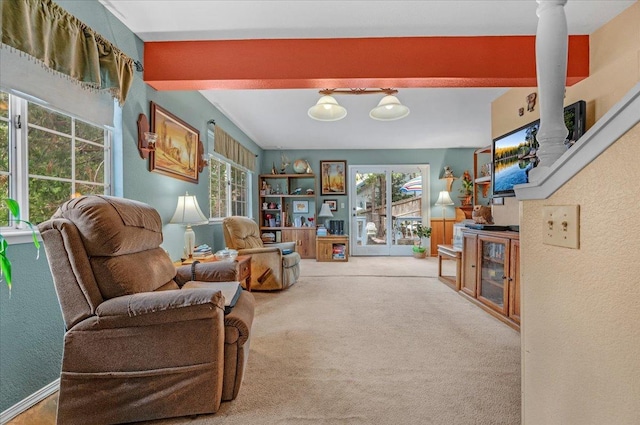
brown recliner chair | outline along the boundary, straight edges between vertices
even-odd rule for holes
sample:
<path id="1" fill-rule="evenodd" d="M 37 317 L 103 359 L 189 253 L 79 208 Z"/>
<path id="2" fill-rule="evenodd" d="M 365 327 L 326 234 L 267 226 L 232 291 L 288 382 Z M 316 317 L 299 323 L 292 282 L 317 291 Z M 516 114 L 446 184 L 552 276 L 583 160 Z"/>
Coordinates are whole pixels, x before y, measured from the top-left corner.
<path id="1" fill-rule="evenodd" d="M 249 218 L 240 216 L 234 216 L 223 219 L 223 229 L 226 246 L 237 250 L 240 255 L 252 255 L 251 290 L 281 290 L 287 288 L 296 282 L 300 274 L 300 256 L 295 250 L 295 242 L 290 242 L 269 244 L 265 246 L 262 241 L 259 228 L 256 222 Z"/>
<path id="2" fill-rule="evenodd" d="M 61 373 L 57 418 L 58 424 L 111 424 L 217 412 L 221 401 L 235 398 L 241 384 L 248 353 L 250 332 L 254 310 L 254 298 L 249 292 L 241 291 L 232 310 L 225 316 L 225 298 L 219 289 L 235 285 L 221 282 L 237 281 L 235 263 L 221 262 L 175 267 L 160 245 L 162 241 L 162 224 L 159 214 L 151 207 L 139 202 L 107 196 L 87 196 L 71 200 L 62 205 L 50 220 L 39 225 L 66 327 Z"/>

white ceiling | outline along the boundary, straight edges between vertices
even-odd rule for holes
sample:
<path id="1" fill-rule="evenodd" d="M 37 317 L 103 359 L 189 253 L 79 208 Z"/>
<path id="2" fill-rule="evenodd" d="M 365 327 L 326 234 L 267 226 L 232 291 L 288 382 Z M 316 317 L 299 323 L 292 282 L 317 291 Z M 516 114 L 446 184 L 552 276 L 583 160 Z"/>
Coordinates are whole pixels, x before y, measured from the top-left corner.
<path id="1" fill-rule="evenodd" d="M 322 1 L 294 0 L 290 1 L 136 0 L 100 0 L 111 12 L 144 41 L 181 40 L 366 37 L 460 35 L 535 35 L 537 23 L 536 0 L 512 0 Z M 407 88 L 399 90 L 398 97 L 411 111 L 409 116 L 401 120 L 389 122 L 374 121 L 367 115 L 382 97 L 376 95 L 335 97 L 348 111 L 347 118 L 336 122 L 318 122 L 307 117 L 307 110 L 319 99 L 318 90 L 210 90 L 200 92 L 260 146 L 266 149 L 385 149 L 479 147 L 490 143 L 490 103 L 508 88 Z M 637 0 L 569 0 L 565 9 L 570 34 L 589 34 L 633 4 Z"/>

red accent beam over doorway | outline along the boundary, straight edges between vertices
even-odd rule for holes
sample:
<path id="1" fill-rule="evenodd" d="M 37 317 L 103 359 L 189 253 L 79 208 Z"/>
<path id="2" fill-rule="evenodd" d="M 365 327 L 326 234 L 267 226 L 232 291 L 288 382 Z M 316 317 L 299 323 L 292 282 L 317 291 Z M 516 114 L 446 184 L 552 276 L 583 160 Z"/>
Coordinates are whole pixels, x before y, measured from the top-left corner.
<path id="1" fill-rule="evenodd" d="M 248 40 L 145 42 L 144 65 L 144 81 L 158 90 L 259 89 L 344 88 L 363 88 L 382 87 L 405 88 L 438 87 L 536 87 L 535 36 L 483 36 L 479 37 L 413 37 L 314 39 L 262 39 Z M 589 76 L 589 36 L 570 36 L 566 85 L 570 86 Z"/>

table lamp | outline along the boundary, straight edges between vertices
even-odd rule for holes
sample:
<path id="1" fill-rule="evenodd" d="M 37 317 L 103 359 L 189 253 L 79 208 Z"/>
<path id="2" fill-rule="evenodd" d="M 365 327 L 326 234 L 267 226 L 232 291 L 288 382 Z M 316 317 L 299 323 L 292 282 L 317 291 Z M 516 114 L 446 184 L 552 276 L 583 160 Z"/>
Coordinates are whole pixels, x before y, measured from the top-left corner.
<path id="1" fill-rule="evenodd" d="M 318 214 L 318 218 L 324 218 L 326 219 L 324 223 L 325 228 L 329 229 L 328 221 L 329 223 L 329 218 L 330 218 L 334 217 L 330 209 L 330 205 L 326 203 L 323 203 L 320 210 Z"/>
<path id="2" fill-rule="evenodd" d="M 192 229 L 192 225 L 206 224 L 208 220 L 199 207 L 196 197 L 193 195 L 189 195 L 187 191 L 184 196 L 179 196 L 176 210 L 169 223 L 176 224 L 186 224 L 186 228 L 184 237 L 185 245 L 185 255 L 192 259 L 195 245 L 195 234 Z"/>
<path id="3" fill-rule="evenodd" d="M 434 205 L 442 205 L 443 234 L 443 244 L 446 244 L 446 225 L 445 220 L 446 206 L 453 205 L 455 204 L 452 200 L 448 191 L 440 191 L 439 196 Z"/>

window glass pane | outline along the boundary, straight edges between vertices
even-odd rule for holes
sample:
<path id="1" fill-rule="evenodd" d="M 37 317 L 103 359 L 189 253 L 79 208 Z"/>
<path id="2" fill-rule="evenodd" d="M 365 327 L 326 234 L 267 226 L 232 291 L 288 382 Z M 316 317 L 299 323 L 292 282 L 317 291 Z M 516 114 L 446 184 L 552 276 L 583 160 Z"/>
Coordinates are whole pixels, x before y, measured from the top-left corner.
<path id="1" fill-rule="evenodd" d="M 71 134 L 71 125 L 72 121 L 70 117 L 50 110 L 33 103 L 28 103 L 28 108 L 29 124 L 35 125 L 54 130 L 61 133 Z"/>
<path id="2" fill-rule="evenodd" d="M 86 141 L 90 141 L 102 145 L 104 144 L 104 130 L 101 128 L 75 119 L 76 131 L 75 136 Z"/>
<path id="3" fill-rule="evenodd" d="M 29 178 L 29 221 L 35 224 L 40 223 L 49 219 L 60 205 L 70 198 L 72 186 L 70 182 L 51 180 L 47 180 L 35 178 Z"/>
<path id="4" fill-rule="evenodd" d="M 66 178 L 72 178 L 71 166 L 72 162 L 71 153 L 71 139 L 68 137 L 30 128 L 28 133 L 29 155 L 28 161 L 29 165 L 29 175 L 36 175 Z"/>
<path id="5" fill-rule="evenodd" d="M 104 183 L 104 167 L 103 167 L 105 155 L 103 147 L 77 140 L 75 150 L 76 157 L 75 178 L 82 181 Z"/>
<path id="6" fill-rule="evenodd" d="M 105 194 L 105 187 L 102 185 L 79 184 L 76 184 L 75 189 L 75 193 L 82 195 L 94 194 L 97 195 Z"/>
<path id="7" fill-rule="evenodd" d="M 9 114 L 9 97 L 8 93 L 0 91 L 0 118 L 8 118 Z"/>
<path id="8" fill-rule="evenodd" d="M 8 174 L 9 168 L 9 97 L 8 93 L 0 91 L 0 200 L 2 200 L 9 197 L 9 176 Z M 0 222 L 0 226 L 9 226 L 9 212 L 4 201 L 0 201 Z"/>
<path id="9" fill-rule="evenodd" d="M 9 171 L 9 129 L 7 121 L 2 121 L 0 117 L 0 171 Z"/>
<path id="10" fill-rule="evenodd" d="M 9 192 L 8 175 L 0 175 L 0 199 L 4 199 L 9 196 Z M 4 201 L 0 201 L 0 226 L 9 226 L 9 211 Z"/>
<path id="11" fill-rule="evenodd" d="M 231 188 L 232 214 L 245 216 L 247 211 L 247 198 L 246 177 L 247 173 L 235 167 L 232 167 L 231 174 Z"/>
<path id="12" fill-rule="evenodd" d="M 212 218 L 219 218 L 227 216 L 226 183 L 227 179 L 226 176 L 227 164 L 215 158 L 211 158 L 210 165 L 210 214 Z"/>

